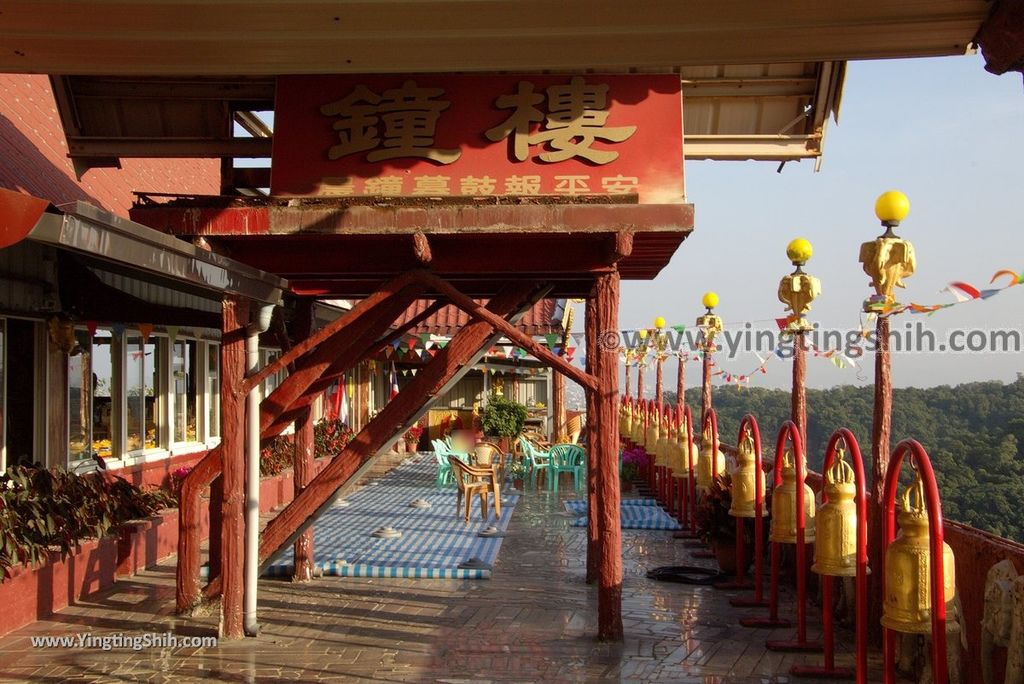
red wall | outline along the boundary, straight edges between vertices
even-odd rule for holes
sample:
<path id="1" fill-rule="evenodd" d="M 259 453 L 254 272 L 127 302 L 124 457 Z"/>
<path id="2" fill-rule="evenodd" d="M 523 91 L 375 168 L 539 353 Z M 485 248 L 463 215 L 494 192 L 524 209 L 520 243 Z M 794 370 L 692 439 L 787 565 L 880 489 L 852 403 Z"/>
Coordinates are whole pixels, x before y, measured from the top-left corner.
<path id="1" fill-rule="evenodd" d="M 48 77 L 44 75 L 22 75 L 0 74 L 0 187 L 22 191 L 59 204 L 76 200 L 82 200 L 125 217 L 133 200 L 132 191 L 219 194 L 219 161 L 212 159 L 122 159 L 122 168 L 90 169 L 80 181 L 76 179 L 71 161 L 67 156 L 67 146 Z"/>

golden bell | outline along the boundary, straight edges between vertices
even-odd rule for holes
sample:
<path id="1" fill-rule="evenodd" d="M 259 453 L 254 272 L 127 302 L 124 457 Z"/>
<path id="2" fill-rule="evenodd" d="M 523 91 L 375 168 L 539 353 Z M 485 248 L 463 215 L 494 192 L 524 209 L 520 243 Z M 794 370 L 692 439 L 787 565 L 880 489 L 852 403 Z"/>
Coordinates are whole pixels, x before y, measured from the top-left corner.
<path id="1" fill-rule="evenodd" d="M 671 421 L 666 420 L 664 427 L 661 431 L 657 449 L 657 465 L 667 467 L 671 466 L 669 442 L 672 429 Z"/>
<path id="2" fill-rule="evenodd" d="M 904 491 L 898 516 L 900 531 L 896 538 L 887 548 L 885 558 L 885 591 L 881 622 L 883 626 L 904 633 L 931 634 L 930 539 L 928 519 L 924 504 L 923 485 L 919 473 L 916 481 Z M 944 589 L 944 599 L 948 604 L 955 596 L 955 562 L 952 548 L 943 543 Z"/>
<path id="3" fill-rule="evenodd" d="M 844 459 L 845 453 L 840 447 L 837 457 L 824 475 L 823 487 L 828 499 L 817 512 L 813 571 L 819 574 L 833 576 L 855 576 L 857 571 L 857 529 L 856 484 L 853 470 Z"/>
<path id="4" fill-rule="evenodd" d="M 725 458 L 723 453 L 718 449 L 712 438 L 710 426 L 703 433 L 696 466 L 697 486 L 705 490 L 709 489 L 715 477 L 725 470 Z"/>
<path id="5" fill-rule="evenodd" d="M 765 475 L 762 469 L 759 474 L 755 463 L 755 452 L 752 437 L 749 430 L 745 430 L 737 452 L 736 459 L 737 467 L 732 471 L 731 486 L 731 507 L 728 513 L 734 517 L 752 518 L 756 517 L 756 492 L 757 482 L 755 478 L 759 475 L 762 497 L 765 491 Z M 768 514 L 762 504 L 762 516 Z"/>
<path id="6" fill-rule="evenodd" d="M 782 484 L 774 490 L 772 498 L 772 515 L 770 540 L 774 542 L 793 544 L 797 544 L 796 493 L 796 470 L 791 450 L 786 450 L 783 455 Z M 806 483 L 802 483 L 804 490 L 804 519 L 805 523 L 804 536 L 805 543 L 815 542 L 815 500 L 813 491 Z"/>
<path id="7" fill-rule="evenodd" d="M 656 415 L 657 414 L 652 414 L 646 433 L 645 445 L 648 452 L 656 456 L 657 447 L 660 436 L 660 424 Z"/>
<path id="8" fill-rule="evenodd" d="M 632 424 L 633 422 L 632 405 L 624 405 L 620 422 L 620 434 L 627 438 L 631 438 L 632 432 Z"/>

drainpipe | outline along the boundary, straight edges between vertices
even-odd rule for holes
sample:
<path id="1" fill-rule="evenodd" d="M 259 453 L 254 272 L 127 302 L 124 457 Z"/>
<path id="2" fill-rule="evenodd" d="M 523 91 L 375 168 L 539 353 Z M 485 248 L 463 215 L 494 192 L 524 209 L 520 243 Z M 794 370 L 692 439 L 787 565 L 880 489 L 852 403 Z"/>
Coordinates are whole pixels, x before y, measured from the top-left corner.
<path id="1" fill-rule="evenodd" d="M 260 633 L 257 621 L 257 590 L 259 566 L 258 552 L 259 546 L 260 442 L 259 421 L 260 389 L 258 385 L 249 391 L 246 400 L 246 471 L 245 574 L 243 608 L 244 612 L 243 628 L 246 636 L 256 636 Z M 258 342 L 259 334 L 269 329 L 274 305 L 264 305 L 257 312 L 257 318 L 246 327 L 246 372 L 249 376 L 256 371 L 259 363 Z"/>

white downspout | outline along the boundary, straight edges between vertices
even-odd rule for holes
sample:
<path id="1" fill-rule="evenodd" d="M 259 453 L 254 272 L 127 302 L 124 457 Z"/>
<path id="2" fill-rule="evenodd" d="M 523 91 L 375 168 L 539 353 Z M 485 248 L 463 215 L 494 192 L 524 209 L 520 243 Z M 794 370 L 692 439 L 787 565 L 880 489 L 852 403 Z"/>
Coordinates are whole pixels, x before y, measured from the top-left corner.
<path id="1" fill-rule="evenodd" d="M 259 422 L 260 387 L 255 385 L 246 396 L 246 497 L 244 587 L 243 609 L 244 615 L 243 629 L 247 636 L 258 636 L 260 627 L 257 622 L 257 592 L 259 568 L 258 552 L 259 548 L 260 441 Z M 257 371 L 259 363 L 259 334 L 269 328 L 274 306 L 268 305 L 260 308 L 257 317 L 246 329 L 246 372 L 249 376 Z"/>

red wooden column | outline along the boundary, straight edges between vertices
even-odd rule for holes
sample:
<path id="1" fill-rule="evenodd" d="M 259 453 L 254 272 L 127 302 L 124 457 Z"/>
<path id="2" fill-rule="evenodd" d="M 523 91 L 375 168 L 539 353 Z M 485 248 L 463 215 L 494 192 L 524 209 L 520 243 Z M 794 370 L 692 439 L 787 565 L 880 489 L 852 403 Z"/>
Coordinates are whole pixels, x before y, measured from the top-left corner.
<path id="1" fill-rule="evenodd" d="M 588 357 L 594 356 L 594 372 L 599 383 L 593 400 L 598 427 L 597 441 L 589 447 L 596 453 L 598 519 L 597 530 L 600 539 L 598 571 L 598 639 L 606 641 L 621 641 L 623 637 L 621 607 L 622 585 L 622 558 L 621 539 L 617 404 L 618 400 L 618 350 L 599 344 L 604 332 L 618 330 L 619 274 L 615 272 L 598 276 L 591 299 L 593 306 L 593 322 L 588 331 L 592 336 L 587 345 Z"/>
<path id="2" fill-rule="evenodd" d="M 243 639 L 244 535 L 245 477 L 245 414 L 244 397 L 239 391 L 246 373 L 245 352 L 245 327 L 248 322 L 249 310 L 248 301 L 236 296 L 227 296 L 223 303 L 221 358 L 221 449 L 223 469 L 222 477 L 224 492 L 222 511 L 223 522 L 220 530 L 211 530 L 211 536 L 219 533 L 221 538 L 221 573 L 223 592 L 220 627 L 220 637 L 227 639 Z"/>
<path id="3" fill-rule="evenodd" d="M 552 410 L 554 423 L 552 441 L 562 441 L 567 434 L 565 400 L 565 378 L 559 371 L 552 370 Z"/>
<path id="4" fill-rule="evenodd" d="M 883 504 L 889 463 L 892 407 L 892 390 L 889 329 L 889 317 L 879 316 L 876 323 L 876 341 L 874 400 L 872 430 L 872 484 L 869 496 L 869 530 L 880 530 L 884 528 L 885 514 Z M 879 637 L 882 633 L 879 621 L 882 611 L 883 598 L 881 593 L 882 579 L 880 572 L 873 572 L 869 577 L 870 585 L 868 622 L 873 637 Z M 869 567 L 881 569 L 884 553 L 884 545 L 881 533 L 871 533 L 869 537 Z"/>
<path id="5" fill-rule="evenodd" d="M 314 456 L 314 428 L 311 407 L 306 407 L 295 421 L 294 453 L 293 458 L 293 478 L 294 496 L 298 496 L 313 478 Z M 314 563 L 313 532 L 311 528 L 298 537 L 294 545 L 294 558 L 293 581 L 307 581 L 313 578 Z M 295 334 L 307 339 L 313 330 L 313 302 L 308 302 L 301 306 L 295 328 Z M 344 386 L 342 377 L 342 392 Z"/>
<path id="6" fill-rule="evenodd" d="M 806 363 L 805 332 L 796 332 L 794 336 L 794 351 L 792 377 L 791 406 L 791 416 L 800 433 L 801 439 L 806 448 L 807 423 L 806 388 Z"/>
<path id="7" fill-rule="evenodd" d="M 644 380 L 644 372 L 645 368 L 643 364 L 638 364 L 637 369 L 637 399 L 644 400 L 645 383 Z"/>
<path id="8" fill-rule="evenodd" d="M 599 426 L 595 399 L 596 393 L 589 390 L 585 392 L 587 416 L 587 459 L 586 478 L 588 513 L 587 536 L 587 584 L 598 581 L 601 538 L 599 534 L 598 511 L 598 476 L 597 445 L 599 441 Z M 599 337 L 596 327 L 593 299 L 587 299 L 585 306 L 585 326 L 586 349 L 585 369 L 588 374 L 595 375 L 596 344 Z"/>

